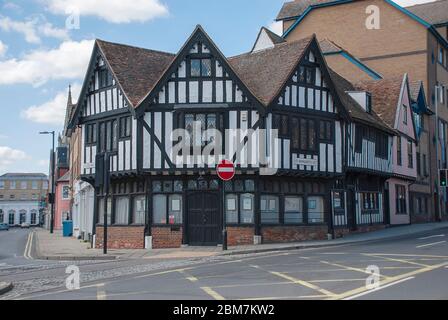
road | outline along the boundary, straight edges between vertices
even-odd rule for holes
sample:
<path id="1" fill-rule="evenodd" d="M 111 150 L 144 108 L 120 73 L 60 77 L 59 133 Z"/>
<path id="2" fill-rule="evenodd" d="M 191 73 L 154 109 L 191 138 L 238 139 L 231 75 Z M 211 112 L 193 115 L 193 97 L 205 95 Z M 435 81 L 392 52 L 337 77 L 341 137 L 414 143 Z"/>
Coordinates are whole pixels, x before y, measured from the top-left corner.
<path id="1" fill-rule="evenodd" d="M 54 300 L 112 300 L 116 299 L 151 300 L 167 299 L 172 300 L 266 300 L 270 299 L 281 300 L 292 299 L 296 300 L 373 299 L 433 299 L 444 300 L 448 299 L 448 229 L 441 229 L 417 235 L 411 235 L 398 239 L 327 248 L 288 251 L 225 257 L 212 257 L 192 261 L 182 260 L 170 261 L 136 260 L 78 264 L 81 274 L 81 289 L 69 291 L 63 286 L 65 277 L 60 279 L 56 288 L 45 287 L 31 292 L 24 292 L 8 297 L 13 299 Z M 52 276 L 57 278 L 66 276 L 65 269 L 61 268 L 56 271 L 44 269 L 28 274 L 26 282 Z M 374 278 L 370 270 L 379 270 L 379 287 L 366 288 L 366 280 Z M 92 274 L 104 274 L 112 270 L 117 271 L 108 276 L 95 278 Z M 9 279 L 21 279 L 22 274 L 8 274 Z"/>

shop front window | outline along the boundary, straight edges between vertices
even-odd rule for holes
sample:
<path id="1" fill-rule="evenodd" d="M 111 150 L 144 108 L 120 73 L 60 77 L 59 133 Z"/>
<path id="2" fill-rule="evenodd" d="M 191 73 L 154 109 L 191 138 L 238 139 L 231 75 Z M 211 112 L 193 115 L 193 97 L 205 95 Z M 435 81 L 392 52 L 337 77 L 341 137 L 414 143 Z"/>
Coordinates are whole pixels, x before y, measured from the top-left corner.
<path id="1" fill-rule="evenodd" d="M 262 195 L 261 198 L 260 211 L 261 209 L 261 223 L 264 224 L 277 224 L 280 222 L 279 217 L 279 197 L 275 196 L 267 195 Z"/>
<path id="2" fill-rule="evenodd" d="M 285 206 L 284 223 L 287 224 L 299 224 L 303 223 L 303 198 L 301 197 L 285 197 Z"/>

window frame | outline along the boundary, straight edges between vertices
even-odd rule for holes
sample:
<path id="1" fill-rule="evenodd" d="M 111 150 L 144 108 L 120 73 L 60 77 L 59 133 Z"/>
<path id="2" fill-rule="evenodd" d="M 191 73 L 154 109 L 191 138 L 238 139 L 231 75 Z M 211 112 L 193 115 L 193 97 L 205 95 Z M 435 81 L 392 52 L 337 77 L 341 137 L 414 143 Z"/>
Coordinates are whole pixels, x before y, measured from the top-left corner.
<path id="1" fill-rule="evenodd" d="M 186 205 L 184 199 L 184 191 L 186 191 L 186 187 L 184 181 L 180 179 L 161 179 L 157 180 L 151 180 L 151 202 L 150 206 L 151 210 L 151 223 L 153 226 L 166 227 L 178 227 L 183 225 L 184 221 L 184 214 L 186 209 Z M 154 217 L 155 219 L 154 211 L 155 197 L 159 197 L 157 196 L 163 197 L 165 202 L 165 223 L 155 222 Z M 172 197 L 179 197 L 180 199 L 180 216 L 180 221 L 175 221 L 171 225 L 170 220 L 171 203 Z M 154 187 L 155 183 L 161 183 L 161 191 L 154 191 Z M 164 183 L 171 182 L 170 190 L 166 190 L 164 184 Z M 182 186 L 182 190 L 176 190 L 176 183 L 180 183 Z"/>
<path id="2" fill-rule="evenodd" d="M 413 141 L 409 139 L 408 140 L 408 146 L 407 144 L 408 152 L 408 167 L 409 169 L 413 169 L 414 167 L 414 159 L 413 154 L 414 150 Z"/>

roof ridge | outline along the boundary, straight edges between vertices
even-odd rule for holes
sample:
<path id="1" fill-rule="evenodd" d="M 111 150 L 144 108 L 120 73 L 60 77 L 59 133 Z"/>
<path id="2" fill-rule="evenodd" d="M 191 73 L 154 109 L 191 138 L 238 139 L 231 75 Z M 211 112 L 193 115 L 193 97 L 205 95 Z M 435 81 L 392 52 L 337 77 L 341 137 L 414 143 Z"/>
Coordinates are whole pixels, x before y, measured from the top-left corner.
<path id="1" fill-rule="evenodd" d="M 286 41 L 281 43 L 275 44 L 273 49 L 283 46 L 286 46 L 294 44 L 306 40 L 310 41 L 311 39 L 315 37 L 315 35 L 314 34 L 309 36 L 291 41 Z M 230 59 L 234 59 L 240 57 L 242 57 L 248 55 L 252 55 L 261 54 L 266 50 L 261 50 L 259 51 L 252 52 L 252 51 L 245 52 L 234 56 L 225 57 L 229 60 Z"/>
<path id="2" fill-rule="evenodd" d="M 148 51 L 151 52 L 163 54 L 174 56 L 176 55 L 175 53 L 167 52 L 168 51 L 157 50 L 146 48 L 140 47 L 133 45 L 126 44 L 108 41 L 97 38 L 98 39 L 95 39 L 99 44 L 102 43 L 119 46 L 131 48 Z"/>

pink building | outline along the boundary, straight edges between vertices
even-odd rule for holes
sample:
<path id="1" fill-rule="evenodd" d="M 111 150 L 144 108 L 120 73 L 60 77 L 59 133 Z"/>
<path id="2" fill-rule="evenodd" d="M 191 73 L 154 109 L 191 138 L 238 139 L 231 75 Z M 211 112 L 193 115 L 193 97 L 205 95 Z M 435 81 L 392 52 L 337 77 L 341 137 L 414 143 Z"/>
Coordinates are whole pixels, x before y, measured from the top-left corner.
<path id="1" fill-rule="evenodd" d="M 70 193 L 69 184 L 70 174 L 68 170 L 63 176 L 56 181 L 55 196 L 55 211 L 54 230 L 62 230 L 62 221 L 67 220 L 68 217 L 70 217 Z"/>
<path id="2" fill-rule="evenodd" d="M 375 111 L 392 129 L 396 130 L 397 134 L 393 139 L 392 151 L 393 171 L 393 177 L 386 182 L 387 186 L 389 199 L 389 210 L 390 224 L 395 225 L 410 224 L 410 200 L 409 187 L 417 180 L 417 155 L 416 147 L 417 137 L 415 124 L 411 106 L 410 92 L 408 75 L 406 73 L 403 77 L 386 79 L 378 81 L 371 81 L 361 84 L 365 89 L 373 94 L 373 107 Z"/>

